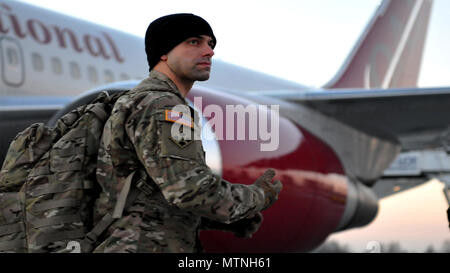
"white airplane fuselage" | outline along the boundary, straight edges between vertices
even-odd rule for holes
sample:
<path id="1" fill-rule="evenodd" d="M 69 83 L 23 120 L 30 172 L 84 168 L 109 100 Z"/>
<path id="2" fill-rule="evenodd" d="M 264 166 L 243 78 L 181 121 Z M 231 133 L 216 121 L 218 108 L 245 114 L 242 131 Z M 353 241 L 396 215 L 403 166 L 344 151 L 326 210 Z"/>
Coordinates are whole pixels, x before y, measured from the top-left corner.
<path id="1" fill-rule="evenodd" d="M 127 80 L 144 79 L 148 74 L 148 66 L 145 51 L 143 38 L 43 9 L 24 3 L 6 0 L 0 3 L 0 39 L 1 67 L 0 96 L 44 95 L 57 96 L 77 95 L 82 92 L 108 83 Z M 303 89 L 301 85 L 220 61 L 214 61 L 211 80 L 198 84 L 210 87 L 229 87 L 241 90 L 260 90 L 289 88 L 294 89 Z M 237 80 L 230 81 L 230 77 Z"/>

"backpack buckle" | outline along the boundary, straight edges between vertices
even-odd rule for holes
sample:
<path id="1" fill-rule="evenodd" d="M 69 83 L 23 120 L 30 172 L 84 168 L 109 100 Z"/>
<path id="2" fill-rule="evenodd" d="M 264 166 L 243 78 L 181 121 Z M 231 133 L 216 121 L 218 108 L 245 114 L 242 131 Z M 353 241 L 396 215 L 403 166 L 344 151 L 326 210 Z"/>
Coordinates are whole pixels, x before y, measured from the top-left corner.
<path id="1" fill-rule="evenodd" d="M 93 235 L 91 231 L 90 233 L 86 234 L 85 239 L 84 237 L 85 241 L 86 241 L 91 245 L 92 245 L 96 243 L 98 239 L 96 235 L 94 233 Z"/>
<path id="2" fill-rule="evenodd" d="M 154 192 L 153 191 L 152 187 L 148 185 L 144 179 L 140 179 L 136 184 L 136 187 L 146 195 L 150 195 Z"/>

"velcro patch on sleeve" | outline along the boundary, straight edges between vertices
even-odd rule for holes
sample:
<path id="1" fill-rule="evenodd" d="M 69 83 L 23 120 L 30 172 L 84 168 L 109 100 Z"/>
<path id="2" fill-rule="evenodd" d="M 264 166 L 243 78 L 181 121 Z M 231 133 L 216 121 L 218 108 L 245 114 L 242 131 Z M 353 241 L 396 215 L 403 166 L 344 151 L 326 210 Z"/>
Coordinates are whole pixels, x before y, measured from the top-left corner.
<path id="1" fill-rule="evenodd" d="M 166 109 L 165 112 L 165 121 L 167 121 L 177 123 L 188 126 L 191 128 L 194 128 L 194 125 L 193 120 L 191 116 L 185 114 L 185 113 Z"/>

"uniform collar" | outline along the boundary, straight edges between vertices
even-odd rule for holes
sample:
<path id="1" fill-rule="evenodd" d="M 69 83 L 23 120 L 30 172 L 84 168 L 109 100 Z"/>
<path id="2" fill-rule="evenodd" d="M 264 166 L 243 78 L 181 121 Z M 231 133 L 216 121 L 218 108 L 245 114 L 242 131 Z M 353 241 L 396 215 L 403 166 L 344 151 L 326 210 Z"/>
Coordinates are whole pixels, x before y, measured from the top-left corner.
<path id="1" fill-rule="evenodd" d="M 138 92 L 141 91 L 149 91 L 147 90 L 156 91 L 163 91 L 172 93 L 176 95 L 181 98 L 185 102 L 187 102 L 173 81 L 163 73 L 159 72 L 155 70 L 151 70 L 148 78 L 144 79 L 134 90 Z"/>

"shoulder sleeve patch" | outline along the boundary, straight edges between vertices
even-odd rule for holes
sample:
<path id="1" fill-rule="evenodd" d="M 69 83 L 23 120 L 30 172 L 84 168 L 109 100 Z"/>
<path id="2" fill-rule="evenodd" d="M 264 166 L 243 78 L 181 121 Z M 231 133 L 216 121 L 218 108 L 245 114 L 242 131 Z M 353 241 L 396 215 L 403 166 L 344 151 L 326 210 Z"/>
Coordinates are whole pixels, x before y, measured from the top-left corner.
<path id="1" fill-rule="evenodd" d="M 165 112 L 165 121 L 167 121 L 181 124 L 187 126 L 191 128 L 194 128 L 194 123 L 192 117 L 182 112 L 175 111 L 166 109 Z"/>

